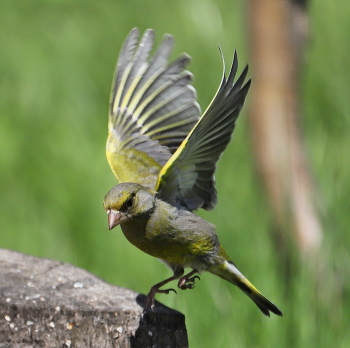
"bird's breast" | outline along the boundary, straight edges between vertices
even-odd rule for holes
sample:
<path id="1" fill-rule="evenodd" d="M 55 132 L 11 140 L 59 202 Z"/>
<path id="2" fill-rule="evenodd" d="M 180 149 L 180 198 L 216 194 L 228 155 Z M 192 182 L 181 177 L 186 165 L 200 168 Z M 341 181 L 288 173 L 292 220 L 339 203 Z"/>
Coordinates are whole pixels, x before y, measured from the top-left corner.
<path id="1" fill-rule="evenodd" d="M 151 221 L 134 219 L 121 224 L 122 230 L 129 242 L 144 252 L 150 255 L 168 262 L 181 265 L 185 267 L 194 267 L 195 264 L 197 269 L 204 269 L 201 264 L 208 263 L 216 248 L 213 245 L 213 241 L 209 238 L 202 237 L 198 238 L 196 231 L 186 233 L 182 230 L 176 228 L 168 223 L 162 223 L 159 219 L 155 224 Z"/>

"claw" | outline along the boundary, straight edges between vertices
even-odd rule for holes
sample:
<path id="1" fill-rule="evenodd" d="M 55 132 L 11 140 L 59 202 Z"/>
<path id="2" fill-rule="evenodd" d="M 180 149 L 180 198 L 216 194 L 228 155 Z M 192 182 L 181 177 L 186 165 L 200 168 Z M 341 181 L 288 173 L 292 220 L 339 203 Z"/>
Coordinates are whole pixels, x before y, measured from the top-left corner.
<path id="1" fill-rule="evenodd" d="M 195 283 L 196 279 L 200 280 L 200 277 L 196 275 L 197 276 L 190 277 L 196 272 L 194 269 L 193 271 L 181 278 L 178 283 L 178 287 L 183 290 L 189 289 L 193 289 L 195 287 Z"/>
<path id="2" fill-rule="evenodd" d="M 185 283 L 187 284 L 183 284 L 178 287 L 182 290 L 190 289 L 194 289 L 195 285 L 194 283 Z"/>
<path id="3" fill-rule="evenodd" d="M 158 289 L 157 293 L 169 294 L 172 290 L 176 295 L 177 293 L 177 291 L 175 289 L 171 288 L 167 289 L 162 290 Z"/>
<path id="4" fill-rule="evenodd" d="M 144 311 L 145 310 L 149 310 L 150 308 L 153 312 L 155 306 L 154 302 L 155 300 L 154 298 L 156 293 L 159 293 L 168 294 L 172 291 L 176 293 L 177 294 L 176 290 L 171 288 L 162 290 L 160 289 L 159 288 L 169 282 L 177 278 L 176 277 L 175 275 L 161 282 L 154 285 L 150 290 L 147 296 L 147 298 Z"/>

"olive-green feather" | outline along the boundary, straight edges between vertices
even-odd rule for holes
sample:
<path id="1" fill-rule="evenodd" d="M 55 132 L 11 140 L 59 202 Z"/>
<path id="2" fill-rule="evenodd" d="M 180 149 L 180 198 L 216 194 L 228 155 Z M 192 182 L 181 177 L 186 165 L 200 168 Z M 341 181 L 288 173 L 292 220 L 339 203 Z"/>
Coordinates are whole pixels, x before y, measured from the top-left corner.
<path id="1" fill-rule="evenodd" d="M 139 43 L 139 33 L 137 29 L 133 29 L 125 41 L 120 53 L 111 90 L 108 135 L 106 149 L 108 162 L 119 182 L 132 181 L 153 188 L 155 187 L 157 176 L 164 165 L 176 150 L 199 119 L 200 109 L 196 99 L 196 93 L 191 84 L 193 79 L 192 74 L 184 69 L 191 59 L 185 53 L 172 63 L 168 65 L 168 59 L 173 47 L 173 38 L 169 35 L 165 35 L 162 42 L 152 57 L 149 56 L 154 44 L 154 30 L 147 30 Z"/>

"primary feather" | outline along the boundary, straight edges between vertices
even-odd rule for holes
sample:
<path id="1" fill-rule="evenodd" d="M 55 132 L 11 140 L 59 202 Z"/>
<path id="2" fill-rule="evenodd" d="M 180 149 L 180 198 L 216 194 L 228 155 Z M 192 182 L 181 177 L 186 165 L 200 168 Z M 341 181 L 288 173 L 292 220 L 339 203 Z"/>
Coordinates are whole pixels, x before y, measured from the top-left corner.
<path id="1" fill-rule="evenodd" d="M 200 108 L 196 101 L 196 94 L 192 85 L 192 74 L 184 69 L 191 59 L 185 53 L 172 63 L 168 65 L 168 59 L 173 46 L 173 38 L 169 35 L 165 35 L 161 44 L 153 56 L 149 58 L 154 42 L 154 30 L 147 30 L 138 45 L 139 34 L 137 29 L 133 29 L 127 38 L 121 50 L 116 69 L 110 101 L 109 126 L 109 132 L 106 149 L 108 162 L 119 182 L 132 181 L 154 189 L 160 170 L 179 146 L 200 117 Z"/>
<path id="2" fill-rule="evenodd" d="M 238 63 L 237 54 L 235 53 L 228 79 L 225 75 L 225 65 L 221 84 L 215 96 L 207 109 L 175 153 L 161 170 L 157 185 L 159 197 L 174 204 L 176 203 L 191 210 L 199 208 L 210 210 L 216 205 L 217 198 L 214 175 L 216 168 L 216 164 L 218 160 L 230 141 L 236 120 L 242 108 L 250 86 L 250 80 L 244 84 L 248 68 L 244 69 L 238 80 L 234 84 L 234 78 L 237 71 Z"/>

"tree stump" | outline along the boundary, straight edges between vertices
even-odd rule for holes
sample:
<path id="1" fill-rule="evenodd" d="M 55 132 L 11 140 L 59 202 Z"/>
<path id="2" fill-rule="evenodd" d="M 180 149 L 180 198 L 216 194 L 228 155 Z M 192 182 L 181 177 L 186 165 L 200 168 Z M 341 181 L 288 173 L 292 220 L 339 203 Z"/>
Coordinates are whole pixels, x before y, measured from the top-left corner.
<path id="1" fill-rule="evenodd" d="M 153 312 L 143 312 L 146 297 L 128 289 L 118 287 L 108 284 L 90 273 L 66 263 L 31 256 L 8 250 L 0 249 L 0 348 L 58 347 L 67 348 L 93 347 L 98 348 L 162 348 L 183 348 L 188 347 L 187 334 L 184 315 L 157 302 Z"/>

